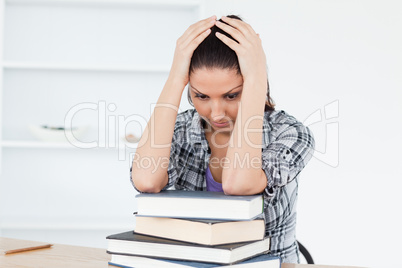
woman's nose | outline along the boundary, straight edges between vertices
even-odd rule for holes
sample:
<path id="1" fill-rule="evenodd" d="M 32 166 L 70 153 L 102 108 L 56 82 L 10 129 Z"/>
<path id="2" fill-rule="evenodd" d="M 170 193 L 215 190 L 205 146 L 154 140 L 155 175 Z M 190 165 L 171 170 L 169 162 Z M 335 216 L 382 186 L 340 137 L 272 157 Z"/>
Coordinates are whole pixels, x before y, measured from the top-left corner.
<path id="1" fill-rule="evenodd" d="M 211 102 L 211 117 L 214 121 L 218 121 L 224 118 L 225 117 L 225 113 L 224 104 L 218 101 L 214 101 L 216 102 Z"/>

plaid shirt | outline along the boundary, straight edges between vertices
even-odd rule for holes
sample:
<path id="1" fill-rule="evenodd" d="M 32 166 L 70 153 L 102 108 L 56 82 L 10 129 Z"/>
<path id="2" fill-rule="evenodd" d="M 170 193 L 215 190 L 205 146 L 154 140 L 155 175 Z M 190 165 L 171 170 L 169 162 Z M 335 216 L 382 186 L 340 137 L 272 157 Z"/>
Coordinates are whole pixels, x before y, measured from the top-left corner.
<path id="1" fill-rule="evenodd" d="M 299 262 L 298 251 L 295 234 L 296 220 L 296 208 L 299 173 L 312 157 L 314 145 L 314 139 L 310 130 L 284 111 L 266 111 L 264 116 L 263 129 L 262 168 L 267 176 L 267 186 L 264 191 L 264 214 L 266 226 L 266 235 L 271 236 L 271 243 L 270 254 L 280 256 L 283 262 Z M 201 123 L 201 119 L 196 110 L 191 109 L 177 115 L 175 127 L 172 141 L 168 171 L 169 181 L 163 190 L 170 189 L 197 191 L 206 191 L 206 185 L 205 172 L 208 166 L 211 153 Z"/>

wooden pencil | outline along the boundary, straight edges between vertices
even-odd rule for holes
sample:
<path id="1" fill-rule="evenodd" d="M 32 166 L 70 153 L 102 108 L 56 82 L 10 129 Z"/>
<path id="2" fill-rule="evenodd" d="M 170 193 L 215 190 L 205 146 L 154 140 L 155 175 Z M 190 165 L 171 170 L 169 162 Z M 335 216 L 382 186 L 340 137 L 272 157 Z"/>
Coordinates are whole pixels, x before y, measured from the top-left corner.
<path id="1" fill-rule="evenodd" d="M 12 250 L 5 251 L 4 254 L 11 254 L 23 252 L 35 250 L 40 249 L 49 248 L 54 245 L 52 244 L 47 244 L 43 245 L 32 247 L 21 248 Z"/>

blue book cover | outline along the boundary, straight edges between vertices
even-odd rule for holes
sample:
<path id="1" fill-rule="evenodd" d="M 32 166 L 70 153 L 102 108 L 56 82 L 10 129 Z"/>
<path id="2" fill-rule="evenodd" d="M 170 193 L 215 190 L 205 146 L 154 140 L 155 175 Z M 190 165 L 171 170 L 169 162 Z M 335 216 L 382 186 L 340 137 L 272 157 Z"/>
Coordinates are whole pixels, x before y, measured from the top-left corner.
<path id="1" fill-rule="evenodd" d="M 149 258 L 133 256 L 117 255 L 112 255 L 112 261 L 109 262 L 109 264 L 119 267 L 126 268 L 161 267 L 178 268 L 182 267 L 209 268 L 220 267 L 224 267 L 229 266 L 234 268 L 239 267 L 257 267 L 264 266 L 264 268 L 280 268 L 281 262 L 280 257 L 274 256 L 267 254 L 264 254 L 257 256 L 239 263 L 231 265 L 222 265 L 210 263 L 177 260 L 161 259 Z"/>

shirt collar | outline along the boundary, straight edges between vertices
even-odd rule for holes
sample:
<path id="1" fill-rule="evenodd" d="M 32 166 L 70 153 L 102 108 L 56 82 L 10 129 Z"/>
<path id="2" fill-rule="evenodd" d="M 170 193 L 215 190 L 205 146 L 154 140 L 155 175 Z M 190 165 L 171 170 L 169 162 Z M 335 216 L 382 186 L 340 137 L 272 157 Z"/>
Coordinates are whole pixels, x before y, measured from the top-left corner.
<path id="1" fill-rule="evenodd" d="M 190 137 L 190 143 L 193 145 L 198 144 L 202 146 L 200 147 L 206 151 L 208 151 L 209 147 L 208 143 L 206 139 L 204 130 L 202 126 L 202 122 L 200 117 L 196 110 L 194 110 L 194 116 L 193 116 L 189 131 Z"/>

